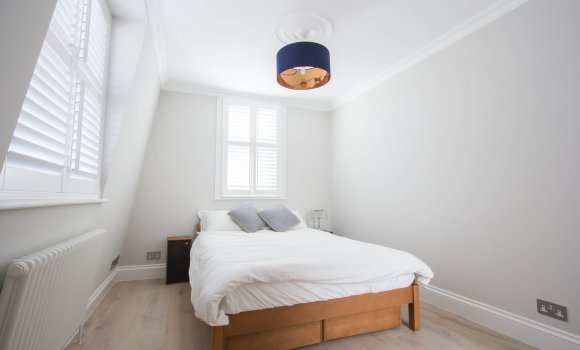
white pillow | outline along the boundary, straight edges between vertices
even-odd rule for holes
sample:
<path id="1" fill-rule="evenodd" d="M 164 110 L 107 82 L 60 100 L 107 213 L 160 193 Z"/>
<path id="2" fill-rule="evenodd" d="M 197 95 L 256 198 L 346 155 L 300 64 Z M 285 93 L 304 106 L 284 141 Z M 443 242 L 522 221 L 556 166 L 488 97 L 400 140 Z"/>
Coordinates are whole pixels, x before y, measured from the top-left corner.
<path id="1" fill-rule="evenodd" d="M 296 210 L 292 210 L 292 213 L 296 215 L 300 220 L 300 223 L 288 230 L 294 230 L 309 229 L 305 220 L 302 216 L 300 212 Z"/>
<path id="2" fill-rule="evenodd" d="M 212 231 L 243 231 L 231 218 L 228 214 L 228 210 L 198 210 L 198 216 L 200 220 L 201 228 L 201 232 Z"/>

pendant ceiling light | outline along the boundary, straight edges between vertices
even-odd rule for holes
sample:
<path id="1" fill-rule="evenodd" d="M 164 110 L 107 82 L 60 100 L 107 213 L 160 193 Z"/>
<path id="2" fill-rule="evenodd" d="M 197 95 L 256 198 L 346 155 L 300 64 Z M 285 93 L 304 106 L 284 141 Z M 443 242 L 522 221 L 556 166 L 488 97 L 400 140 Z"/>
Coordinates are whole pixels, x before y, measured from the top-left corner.
<path id="1" fill-rule="evenodd" d="M 328 20 L 321 16 L 308 11 L 290 12 L 282 17 L 276 29 L 276 35 L 283 42 L 288 44 L 280 49 L 276 55 L 277 67 L 277 81 L 283 87 L 296 90 L 307 90 L 321 87 L 328 83 L 331 77 L 330 66 L 330 54 L 328 49 L 323 45 L 312 41 L 329 37 L 332 31 L 332 26 Z"/>
<path id="2" fill-rule="evenodd" d="M 330 54 L 328 49 L 324 46 L 320 44 L 312 42 L 298 42 L 287 45 L 277 52 L 277 80 L 279 84 L 287 88 L 298 90 L 304 90 L 317 88 L 326 84 L 330 79 Z"/>

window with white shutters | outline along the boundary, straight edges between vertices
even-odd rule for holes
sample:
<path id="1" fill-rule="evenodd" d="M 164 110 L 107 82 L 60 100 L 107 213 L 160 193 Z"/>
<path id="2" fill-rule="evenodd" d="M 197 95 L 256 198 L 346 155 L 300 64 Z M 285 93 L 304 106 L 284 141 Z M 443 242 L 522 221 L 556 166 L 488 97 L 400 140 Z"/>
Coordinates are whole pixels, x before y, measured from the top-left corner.
<path id="1" fill-rule="evenodd" d="M 221 104 L 221 110 L 218 114 L 216 173 L 216 198 L 238 198 L 242 197 L 261 198 L 285 198 L 285 111 L 283 106 L 228 99 L 222 99 Z"/>
<path id="2" fill-rule="evenodd" d="M 0 199 L 13 199 L 22 195 L 26 198 L 34 198 L 36 193 L 41 198 L 71 194 L 98 197 L 100 184 L 100 154 L 110 30 L 110 14 L 103 0 L 59 0 L 56 5 L 17 123 L 0 176 Z"/>

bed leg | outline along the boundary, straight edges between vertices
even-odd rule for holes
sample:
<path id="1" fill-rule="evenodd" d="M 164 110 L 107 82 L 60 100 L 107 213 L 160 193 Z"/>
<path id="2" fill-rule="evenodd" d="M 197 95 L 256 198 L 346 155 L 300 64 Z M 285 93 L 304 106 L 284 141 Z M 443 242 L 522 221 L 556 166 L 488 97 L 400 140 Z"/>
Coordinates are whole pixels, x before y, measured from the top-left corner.
<path id="1" fill-rule="evenodd" d="M 225 341 L 223 335 L 223 326 L 213 326 L 212 329 L 212 338 L 211 349 L 214 350 L 225 350 Z"/>
<path id="2" fill-rule="evenodd" d="M 409 328 L 414 331 L 419 331 L 421 327 L 420 324 L 420 309 L 419 288 L 419 284 L 413 284 L 412 286 L 413 302 L 408 305 L 409 324 Z"/>

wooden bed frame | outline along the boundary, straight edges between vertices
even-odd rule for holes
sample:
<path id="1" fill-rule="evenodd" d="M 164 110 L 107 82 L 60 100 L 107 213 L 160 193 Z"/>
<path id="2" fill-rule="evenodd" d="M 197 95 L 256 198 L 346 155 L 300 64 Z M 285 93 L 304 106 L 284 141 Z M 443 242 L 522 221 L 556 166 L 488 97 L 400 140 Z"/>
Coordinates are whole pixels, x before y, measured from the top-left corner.
<path id="1" fill-rule="evenodd" d="M 212 350 L 285 350 L 314 344 L 329 340 L 401 326 L 401 309 L 403 304 L 408 304 L 409 328 L 414 331 L 420 330 L 420 310 L 419 287 L 416 283 L 411 286 L 384 292 L 371 293 L 336 299 L 244 312 L 229 316 L 229 324 L 225 326 L 212 326 Z M 199 232 L 199 223 L 195 229 Z"/>
<path id="2" fill-rule="evenodd" d="M 408 304 L 409 314 L 409 328 L 415 331 L 420 330 L 419 299 L 419 286 L 415 284 L 408 287 L 379 293 L 372 293 L 325 301 L 300 304 L 289 306 L 244 312 L 234 315 L 229 315 L 230 324 L 226 326 L 212 326 L 212 350 L 286 350 L 318 343 L 329 340 L 401 326 L 401 308 L 402 304 Z"/>

